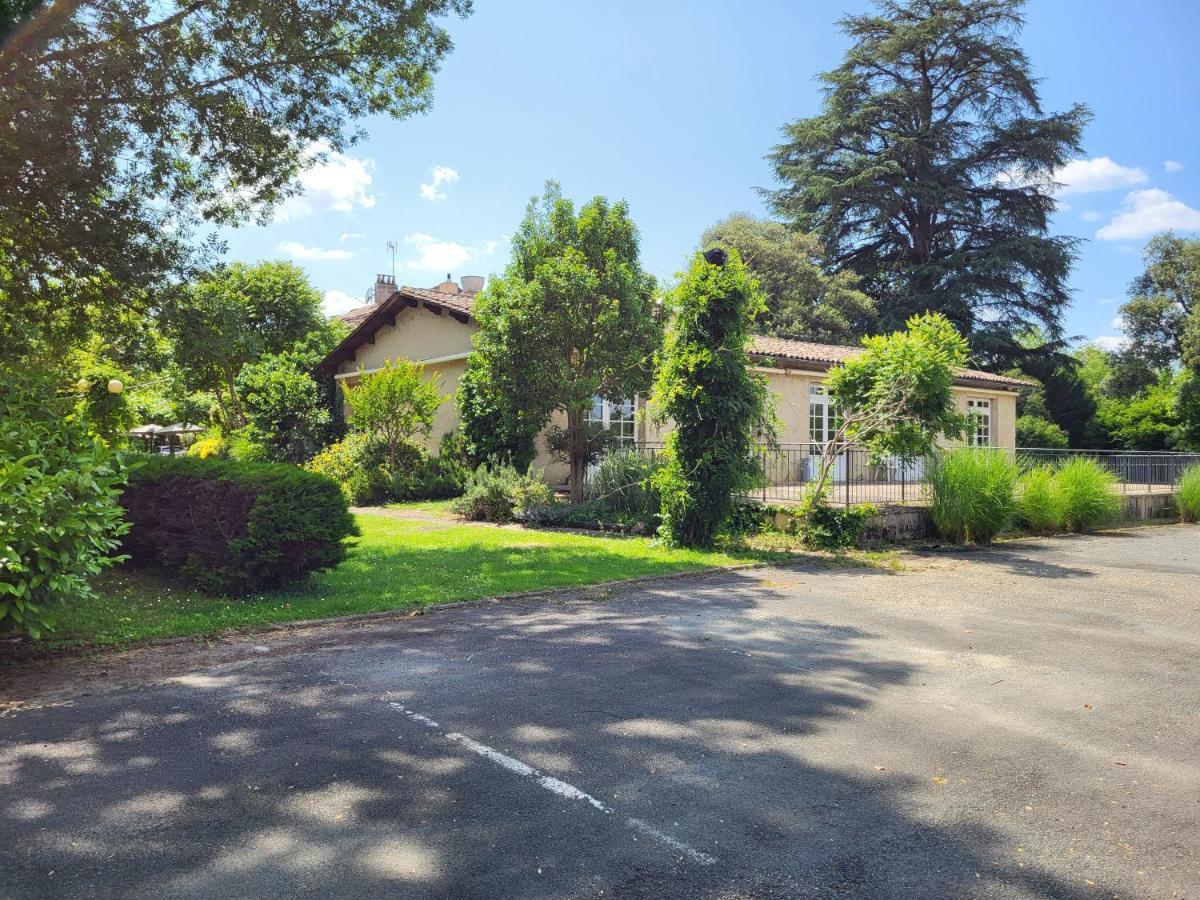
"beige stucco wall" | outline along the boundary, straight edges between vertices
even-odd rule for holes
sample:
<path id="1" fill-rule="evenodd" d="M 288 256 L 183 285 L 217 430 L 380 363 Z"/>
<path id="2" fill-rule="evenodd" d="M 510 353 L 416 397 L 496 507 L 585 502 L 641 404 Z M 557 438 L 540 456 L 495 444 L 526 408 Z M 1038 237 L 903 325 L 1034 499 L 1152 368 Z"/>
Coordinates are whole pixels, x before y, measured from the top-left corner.
<path id="1" fill-rule="evenodd" d="M 810 386 L 824 382 L 826 373 L 792 370 L 757 368 L 766 378 L 769 391 L 776 404 L 776 414 L 780 422 L 779 441 L 783 444 L 804 444 L 809 442 L 809 408 Z M 1010 448 L 1015 446 L 1016 393 L 972 388 L 956 385 L 954 389 L 955 405 L 959 411 L 966 412 L 967 398 L 988 399 L 992 401 L 992 445 Z M 653 422 L 647 421 L 644 427 L 645 441 L 662 442 L 673 427 L 669 421 L 659 428 Z"/>
<path id="2" fill-rule="evenodd" d="M 474 323 L 463 323 L 447 315 L 424 309 L 409 307 L 398 313 L 394 326 L 385 325 L 376 333 L 374 345 L 369 343 L 360 348 L 354 360 L 345 362 L 339 370 L 344 373 L 351 373 L 360 368 L 370 369 L 382 366 L 386 360 L 403 358 L 415 361 L 424 361 L 469 352 L 471 348 L 471 337 L 478 328 Z"/>
<path id="3" fill-rule="evenodd" d="M 385 326 L 376 333 L 374 344 L 368 344 L 359 349 L 355 359 L 344 363 L 339 370 L 340 374 L 351 376 L 344 379 L 352 384 L 356 379 L 352 375 L 360 369 L 369 370 L 382 367 L 387 360 L 406 359 L 426 363 L 426 374 L 440 376 L 439 391 L 447 397 L 436 412 L 431 436 L 424 442 L 428 450 L 436 452 L 444 435 L 455 427 L 458 419 L 455 396 L 459 380 L 466 368 L 465 354 L 471 350 L 471 336 L 478 328 L 472 323 L 463 323 L 446 315 L 419 308 L 407 308 L 398 313 L 395 326 Z M 462 357 L 448 360 L 444 357 Z"/>

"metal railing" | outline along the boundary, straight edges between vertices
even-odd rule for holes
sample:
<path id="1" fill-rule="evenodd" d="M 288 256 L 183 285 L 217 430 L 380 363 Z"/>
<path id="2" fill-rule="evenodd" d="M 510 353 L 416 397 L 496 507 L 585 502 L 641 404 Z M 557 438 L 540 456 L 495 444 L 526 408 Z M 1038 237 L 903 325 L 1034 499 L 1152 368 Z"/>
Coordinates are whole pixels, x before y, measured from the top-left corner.
<path id="1" fill-rule="evenodd" d="M 829 503 L 848 506 L 863 503 L 879 505 L 908 505 L 928 502 L 930 494 L 926 473 L 931 461 L 924 458 L 887 457 L 874 460 L 863 446 L 849 444 L 836 453 L 829 476 Z M 1155 492 L 1172 490 L 1185 470 L 1200 463 L 1200 454 L 1159 451 L 1079 450 L 987 448 L 993 452 L 1011 454 L 1023 466 L 1058 463 L 1071 458 L 1084 457 L 1093 459 L 1116 475 L 1122 492 Z M 801 500 L 807 487 L 817 478 L 824 445 L 791 443 L 760 447 L 757 451 L 764 476 L 760 485 L 750 492 L 749 497 L 766 502 L 792 503 Z M 666 445 L 659 443 L 637 443 L 622 446 L 652 460 L 661 455 Z"/>

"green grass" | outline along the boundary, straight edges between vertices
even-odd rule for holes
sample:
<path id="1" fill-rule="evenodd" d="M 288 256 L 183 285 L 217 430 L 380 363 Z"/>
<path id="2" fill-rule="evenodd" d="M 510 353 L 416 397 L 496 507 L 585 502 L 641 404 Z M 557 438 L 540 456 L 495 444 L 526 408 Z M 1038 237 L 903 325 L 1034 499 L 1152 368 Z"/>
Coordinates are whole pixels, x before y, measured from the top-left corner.
<path id="1" fill-rule="evenodd" d="M 1182 521 L 1195 523 L 1200 521 L 1200 464 L 1189 467 L 1182 475 L 1179 484 L 1178 504 Z"/>
<path id="2" fill-rule="evenodd" d="M 533 590 L 579 586 L 643 575 L 658 575 L 751 561 L 763 557 L 749 548 L 728 553 L 669 549 L 647 538 L 594 535 L 399 519 L 367 514 L 357 516 L 362 532 L 348 560 L 335 570 L 318 575 L 287 591 L 234 600 L 206 596 L 145 573 L 123 569 L 111 570 L 98 580 L 95 599 L 60 611 L 50 645 L 114 645 L 150 638 L 209 634 L 226 629 L 387 610 Z M 434 506 L 430 504 L 408 504 L 406 508 Z"/>

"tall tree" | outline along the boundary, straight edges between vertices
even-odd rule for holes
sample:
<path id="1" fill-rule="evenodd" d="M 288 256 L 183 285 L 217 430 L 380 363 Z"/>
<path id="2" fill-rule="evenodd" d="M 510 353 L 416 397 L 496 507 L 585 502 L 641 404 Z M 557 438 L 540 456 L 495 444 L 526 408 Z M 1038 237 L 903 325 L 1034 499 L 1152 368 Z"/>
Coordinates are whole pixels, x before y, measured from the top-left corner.
<path id="1" fill-rule="evenodd" d="M 828 274 L 823 268 L 822 245 L 815 235 L 797 232 L 780 223 L 738 212 L 706 230 L 701 239 L 702 248 L 717 246 L 737 250 L 749 273 L 757 279 L 766 297 L 766 310 L 754 323 L 759 332 L 782 337 L 848 343 L 874 330 L 876 315 L 873 301 L 857 288 L 858 278 L 848 270 Z"/>
<path id="2" fill-rule="evenodd" d="M 533 198 L 512 243 L 512 259 L 503 276 L 492 279 L 474 304 L 478 327 L 470 363 L 473 398 L 492 398 L 482 406 L 516 423 L 509 431 L 526 434 L 533 424 L 543 428 L 557 409 L 565 413 L 567 426 L 558 443 L 569 464 L 572 499 L 581 500 L 586 461 L 596 448 L 585 419 L 595 396 L 618 402 L 650 388 L 653 355 L 661 343 L 662 330 L 654 305 L 655 280 L 640 266 L 638 234 L 625 203 L 597 197 L 576 210 L 555 182 L 547 182 L 542 198 Z M 462 403 L 464 416 L 472 414 L 476 407 Z"/>
<path id="3" fill-rule="evenodd" d="M 752 370 L 747 350 L 752 324 L 765 308 L 765 299 L 736 252 L 715 248 L 695 256 L 670 298 L 672 317 L 662 352 L 652 404 L 659 422 L 673 421 L 675 428 L 667 435 L 666 463 L 653 477 L 661 496 L 662 534 L 671 542 L 686 546 L 709 546 L 730 521 L 735 496 L 751 487 L 762 473 L 755 451 L 756 438 L 774 441 L 775 423 L 764 376 Z"/>
<path id="4" fill-rule="evenodd" d="M 264 212 L 294 189 L 297 172 L 348 146 L 362 134 L 350 124 L 364 114 L 412 115 L 430 105 L 432 75 L 452 44 L 437 19 L 449 13 L 469 14 L 471 0 L 20 0 L 0 4 L 0 337 L 0 356 L 13 358 L 113 324 L 115 310 L 150 304 L 169 274 L 183 279 L 216 247 L 195 237 L 198 226 L 235 222 Z"/>
<path id="5" fill-rule="evenodd" d="M 1164 368 L 1180 363 L 1200 375 L 1200 239 L 1188 239 L 1169 232 L 1152 237 L 1144 249 L 1144 270 L 1129 286 L 1129 299 L 1120 309 L 1124 330 L 1129 339 L 1128 352 L 1153 368 Z"/>
<path id="6" fill-rule="evenodd" d="M 289 262 L 264 262 L 251 266 L 240 262 L 217 269 L 176 293 L 164 309 L 164 328 L 174 343 L 175 357 L 193 390 L 211 390 L 216 394 L 227 426 L 240 427 L 247 421 L 235 384 L 242 367 L 266 354 L 280 354 L 299 341 L 327 327 L 321 309 L 321 296 L 309 283 L 303 270 Z"/>
<path id="7" fill-rule="evenodd" d="M 1016 351 L 1015 336 L 1031 325 L 1040 325 L 1051 338 L 1062 337 L 1061 314 L 1070 301 L 1066 279 L 1075 254 L 1076 239 L 1048 235 L 1048 219 L 1055 207 L 1052 176 L 1080 147 L 1081 132 L 1091 113 L 1079 104 L 1065 113 L 1043 114 L 1028 59 L 1015 40 L 1023 24 L 1020 0 L 879 0 L 877 14 L 848 16 L 840 24 L 853 43 L 840 67 L 821 75 L 827 92 L 822 113 L 785 126 L 785 140 L 770 156 L 780 188 L 768 193 L 773 210 L 800 230 L 819 233 L 834 269 L 846 268 L 863 276 L 862 288 L 876 300 L 883 330 L 900 328 L 911 315 L 928 311 L 943 313 L 969 339 L 976 357 L 991 362 L 1009 361 Z"/>

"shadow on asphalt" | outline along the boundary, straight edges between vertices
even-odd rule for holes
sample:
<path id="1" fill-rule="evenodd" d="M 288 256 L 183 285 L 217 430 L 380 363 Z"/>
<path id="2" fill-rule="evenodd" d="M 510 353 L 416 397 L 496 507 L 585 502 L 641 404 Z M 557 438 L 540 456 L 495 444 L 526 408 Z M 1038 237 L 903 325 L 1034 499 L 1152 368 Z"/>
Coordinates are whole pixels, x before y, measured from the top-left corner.
<path id="1" fill-rule="evenodd" d="M 0 720 L 0 855 L 7 896 L 370 896 L 389 891 L 409 896 L 818 897 L 851 895 L 948 898 L 987 892 L 1067 898 L 1097 896 L 1034 866 L 1016 867 L 1007 843 L 974 816 L 943 826 L 918 819 L 903 779 L 866 777 L 850 760 L 810 759 L 803 740 L 835 721 L 868 711 L 882 690 L 902 690 L 920 676 L 911 664 L 877 655 L 874 634 L 821 621 L 764 616 L 756 611 L 771 583 L 729 574 L 644 590 L 630 600 L 572 609 L 540 604 L 483 607 L 346 640 L 342 651 L 265 660 L 251 671 L 192 675 L 175 684 L 107 696 Z M 387 710 L 393 699 L 611 801 L 622 812 L 672 827 L 720 860 L 706 869 L 678 860 L 649 842 L 633 843 L 611 818 L 558 800 L 433 737 Z M 1018 553 L 989 552 L 1027 570 Z"/>

